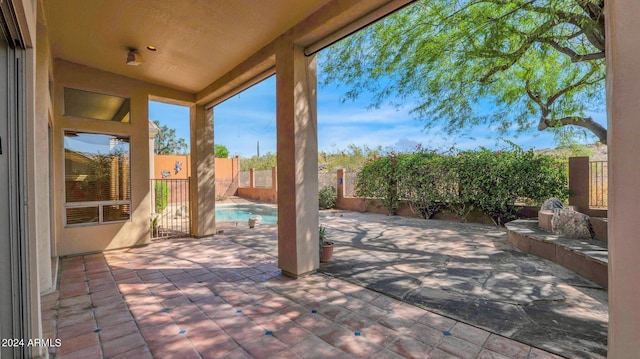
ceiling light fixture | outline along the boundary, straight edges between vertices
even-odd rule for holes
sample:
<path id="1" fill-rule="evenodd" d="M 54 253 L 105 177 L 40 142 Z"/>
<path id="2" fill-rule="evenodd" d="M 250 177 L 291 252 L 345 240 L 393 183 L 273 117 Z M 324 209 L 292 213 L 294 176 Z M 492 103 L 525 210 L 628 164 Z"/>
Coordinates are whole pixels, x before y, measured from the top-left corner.
<path id="1" fill-rule="evenodd" d="M 140 65 L 140 64 L 145 62 L 142 56 L 138 53 L 137 49 L 133 48 L 128 48 L 128 52 L 126 64 L 129 65 L 135 66 Z"/>

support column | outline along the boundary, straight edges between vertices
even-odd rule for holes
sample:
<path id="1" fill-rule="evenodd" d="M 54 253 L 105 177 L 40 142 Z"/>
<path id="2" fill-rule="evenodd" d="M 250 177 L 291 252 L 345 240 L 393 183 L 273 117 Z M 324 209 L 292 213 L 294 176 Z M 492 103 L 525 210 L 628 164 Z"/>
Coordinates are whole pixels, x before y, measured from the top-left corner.
<path id="1" fill-rule="evenodd" d="M 317 121 L 316 94 L 316 56 L 305 57 L 302 49 L 286 39 L 280 39 L 276 48 L 277 122 L 277 177 L 278 199 L 278 265 L 284 273 L 295 278 L 301 275 L 314 271 L 319 267 L 318 224 Z"/>
<path id="2" fill-rule="evenodd" d="M 608 139 L 609 218 L 608 227 L 609 269 L 609 317 L 608 358 L 636 358 L 640 352 L 640 284 L 638 277 L 640 271 L 640 236 L 637 226 L 637 212 L 640 201 L 640 162 L 637 157 L 640 152 L 640 122 L 638 118 L 640 111 L 640 43 L 634 35 L 640 33 L 640 23 L 637 18 L 640 13 L 640 1 L 607 0 L 605 4 L 606 26 L 606 36 Z"/>
<path id="3" fill-rule="evenodd" d="M 196 105 L 191 107 L 191 161 L 190 206 L 191 232 L 196 237 L 201 237 L 215 234 L 215 160 L 213 134 L 213 109 L 205 110 L 203 106 Z"/>

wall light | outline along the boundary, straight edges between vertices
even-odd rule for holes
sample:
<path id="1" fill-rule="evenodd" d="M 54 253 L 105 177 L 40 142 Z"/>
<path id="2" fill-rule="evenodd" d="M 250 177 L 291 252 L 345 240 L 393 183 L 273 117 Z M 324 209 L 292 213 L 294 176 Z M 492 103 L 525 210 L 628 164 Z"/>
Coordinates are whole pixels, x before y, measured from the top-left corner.
<path id="1" fill-rule="evenodd" d="M 140 64 L 145 62 L 141 54 L 138 53 L 137 49 L 133 48 L 128 48 L 128 52 L 126 64 L 129 65 L 135 66 L 140 65 Z"/>

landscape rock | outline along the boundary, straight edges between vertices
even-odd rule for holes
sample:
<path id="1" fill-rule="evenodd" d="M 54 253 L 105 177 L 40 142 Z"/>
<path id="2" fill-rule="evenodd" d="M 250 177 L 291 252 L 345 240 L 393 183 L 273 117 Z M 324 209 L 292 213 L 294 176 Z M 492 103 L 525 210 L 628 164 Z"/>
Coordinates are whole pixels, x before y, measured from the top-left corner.
<path id="1" fill-rule="evenodd" d="M 540 209 L 541 211 L 544 210 L 551 210 L 564 208 L 562 202 L 558 199 L 553 197 L 548 199 L 542 204 L 542 205 Z"/>
<path id="2" fill-rule="evenodd" d="M 572 237 L 579 238 L 592 239 L 594 238 L 594 234 L 592 226 L 590 222 L 589 216 L 569 208 L 558 208 L 553 210 L 553 215 L 551 222 L 552 233 Z"/>

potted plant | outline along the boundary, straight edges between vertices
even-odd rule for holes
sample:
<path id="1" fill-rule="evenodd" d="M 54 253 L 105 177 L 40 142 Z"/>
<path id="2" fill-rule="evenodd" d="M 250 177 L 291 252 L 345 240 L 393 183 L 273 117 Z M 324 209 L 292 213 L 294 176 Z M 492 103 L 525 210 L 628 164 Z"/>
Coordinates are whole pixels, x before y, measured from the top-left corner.
<path id="1" fill-rule="evenodd" d="M 329 240 L 328 239 L 328 235 L 326 227 L 322 226 L 319 226 L 319 233 L 320 255 L 320 262 L 332 262 L 334 242 Z"/>

